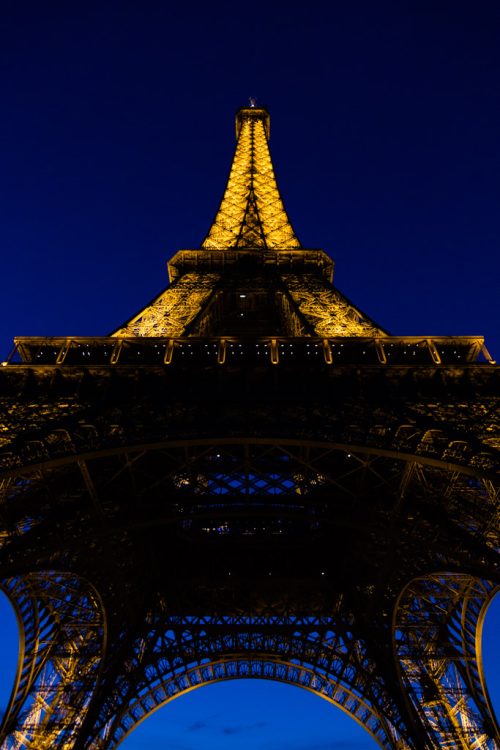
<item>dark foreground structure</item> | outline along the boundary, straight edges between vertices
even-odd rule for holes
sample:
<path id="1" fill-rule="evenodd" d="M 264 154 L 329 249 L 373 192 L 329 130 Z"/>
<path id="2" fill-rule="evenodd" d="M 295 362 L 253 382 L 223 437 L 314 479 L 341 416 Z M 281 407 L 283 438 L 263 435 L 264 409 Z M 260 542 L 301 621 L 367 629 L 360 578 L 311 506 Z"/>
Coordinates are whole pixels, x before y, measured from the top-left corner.
<path id="1" fill-rule="evenodd" d="M 237 112 L 237 147 L 226 190 L 214 223 L 199 249 L 179 251 L 169 263 L 170 286 L 111 336 L 100 338 L 22 338 L 0 372 L 1 579 L 20 619 L 22 643 L 17 679 L 2 727 L 2 749 L 112 750 L 156 707 L 194 687 L 232 678 L 268 678 L 304 687 L 344 709 L 387 750 L 492 750 L 499 747 L 498 730 L 484 682 L 481 658 L 481 630 L 485 612 L 499 584 L 499 372 L 480 338 L 392 337 L 332 286 L 332 260 L 322 251 L 302 248 L 281 202 L 268 149 L 269 114 L 252 105 Z"/>

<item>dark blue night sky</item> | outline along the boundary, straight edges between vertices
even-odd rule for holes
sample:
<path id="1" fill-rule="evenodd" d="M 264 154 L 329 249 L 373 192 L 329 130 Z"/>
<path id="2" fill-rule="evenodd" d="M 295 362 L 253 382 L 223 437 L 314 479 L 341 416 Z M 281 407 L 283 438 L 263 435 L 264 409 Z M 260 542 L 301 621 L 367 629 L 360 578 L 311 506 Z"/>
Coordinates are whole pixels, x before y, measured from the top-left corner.
<path id="1" fill-rule="evenodd" d="M 1 273 L 0 357 L 7 355 L 14 335 L 100 335 L 114 329 L 167 284 L 165 261 L 178 249 L 199 246 L 214 215 L 224 187 L 234 146 L 234 111 L 252 95 L 271 110 L 271 151 L 285 205 L 303 246 L 324 248 L 336 260 L 336 285 L 375 320 L 395 334 L 482 334 L 493 354 L 500 358 L 499 301 L 500 282 L 499 159 L 500 4 L 495 0 L 372 1 L 246 2 L 199 2 L 75 0 L 71 2 L 3 1 L 0 17 L 0 233 Z M 330 705 L 294 688 L 247 682 L 206 687 L 174 702 L 146 721 L 122 746 L 126 749 L 263 748 L 321 750 L 376 747 L 371 739 Z M 495 647 L 500 627 L 500 602 L 487 620 L 488 672 L 500 711 L 500 681 L 494 682 L 500 659 Z"/>

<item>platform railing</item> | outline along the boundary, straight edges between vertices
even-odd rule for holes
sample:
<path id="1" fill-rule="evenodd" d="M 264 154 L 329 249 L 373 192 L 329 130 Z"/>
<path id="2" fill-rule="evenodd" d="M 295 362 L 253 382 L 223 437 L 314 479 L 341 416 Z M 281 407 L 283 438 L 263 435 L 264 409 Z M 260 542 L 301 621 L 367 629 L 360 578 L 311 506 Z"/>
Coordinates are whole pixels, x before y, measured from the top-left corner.
<path id="1" fill-rule="evenodd" d="M 186 363 L 227 366 L 246 363 L 274 365 L 313 362 L 329 366 L 348 364 L 390 366 L 403 365 L 462 365 L 474 363 L 496 364 L 481 337 L 430 337 L 426 336 L 342 337 L 333 338 L 305 337 L 296 338 L 280 336 L 260 337 L 223 336 L 219 337 L 186 337 L 164 338 L 142 337 L 121 338 L 113 337 L 73 337 L 69 338 L 23 337 L 16 338 L 14 348 L 2 365 L 96 366 L 128 366 L 153 365 L 168 366 Z"/>

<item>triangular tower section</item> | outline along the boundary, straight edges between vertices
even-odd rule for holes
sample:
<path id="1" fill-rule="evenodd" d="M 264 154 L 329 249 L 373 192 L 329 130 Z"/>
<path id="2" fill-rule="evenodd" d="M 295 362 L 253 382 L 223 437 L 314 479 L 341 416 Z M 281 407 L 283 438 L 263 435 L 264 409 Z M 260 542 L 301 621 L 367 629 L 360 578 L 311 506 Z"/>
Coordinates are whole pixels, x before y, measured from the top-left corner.
<path id="1" fill-rule="evenodd" d="M 280 197 L 269 150 L 270 116 L 266 109 L 251 106 L 241 108 L 236 115 L 236 148 L 225 192 L 215 219 L 199 250 L 180 250 L 168 263 L 171 285 L 111 335 L 122 338 L 143 337 L 176 338 L 210 336 L 252 336 L 273 335 L 301 337 L 384 337 L 387 333 L 345 298 L 333 285 L 333 263 L 323 250 L 303 249 L 293 229 Z"/>
<path id="2" fill-rule="evenodd" d="M 179 250 L 168 262 L 169 286 L 107 337 L 85 340 L 64 337 L 57 343 L 55 339 L 17 338 L 15 350 L 25 362 L 55 357 L 57 363 L 87 361 L 95 355 L 100 363 L 144 363 L 148 356 L 168 364 L 179 357 L 197 357 L 200 364 L 215 356 L 221 365 L 252 353 L 259 361 L 268 354 L 275 365 L 286 354 L 296 358 L 300 350 L 308 357 L 324 353 L 325 362 L 356 361 L 383 364 L 431 359 L 435 365 L 444 362 L 452 354 L 465 362 L 473 362 L 481 352 L 485 359 L 492 361 L 480 337 L 460 341 L 448 337 L 393 337 L 346 298 L 333 284 L 333 261 L 322 249 L 302 248 L 285 211 L 277 186 L 268 146 L 270 117 L 266 109 L 251 106 L 240 109 L 236 117 L 237 145 L 225 193 L 215 219 L 202 245 L 196 249 Z"/>
<path id="3" fill-rule="evenodd" d="M 272 250 L 301 248 L 300 243 L 293 229 L 284 207 L 278 188 L 271 159 L 268 143 L 270 130 L 269 126 L 270 118 L 266 109 L 251 106 L 239 109 L 236 118 L 237 145 L 226 189 L 214 221 L 201 247 L 208 249 L 247 248 L 259 248 Z"/>

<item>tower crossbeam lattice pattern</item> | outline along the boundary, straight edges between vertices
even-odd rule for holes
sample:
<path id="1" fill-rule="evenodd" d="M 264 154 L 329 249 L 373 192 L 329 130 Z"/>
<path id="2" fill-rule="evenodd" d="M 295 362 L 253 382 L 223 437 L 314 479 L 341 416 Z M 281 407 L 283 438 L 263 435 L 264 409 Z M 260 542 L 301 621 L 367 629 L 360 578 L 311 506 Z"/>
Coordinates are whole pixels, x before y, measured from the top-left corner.
<path id="1" fill-rule="evenodd" d="M 16 610 L 22 636 L 18 672 L 0 732 L 3 750 L 112 750 L 154 710 L 191 689 L 230 679 L 264 678 L 303 687 L 346 711 L 386 750 L 492 750 L 500 748 L 499 732 L 484 679 L 480 634 L 487 609 L 500 584 L 499 511 L 500 432 L 498 370 L 481 337 L 393 336 L 333 286 L 333 262 L 322 250 L 303 248 L 293 229 L 278 189 L 269 150 L 270 119 L 267 110 L 253 105 L 237 111 L 237 144 L 227 186 L 212 225 L 199 249 L 181 250 L 169 261 L 169 285 L 108 337 L 16 338 L 13 354 L 0 370 L 0 564 L 2 587 Z"/>

